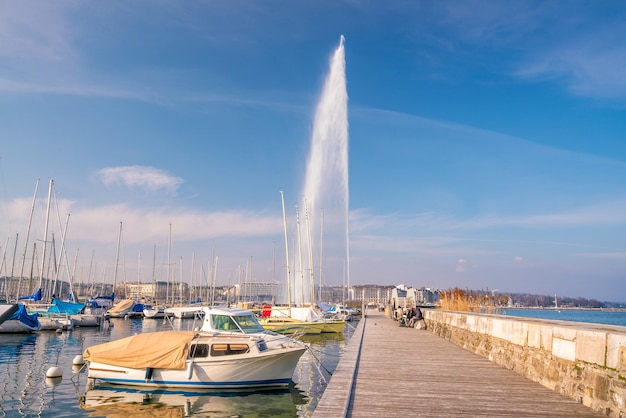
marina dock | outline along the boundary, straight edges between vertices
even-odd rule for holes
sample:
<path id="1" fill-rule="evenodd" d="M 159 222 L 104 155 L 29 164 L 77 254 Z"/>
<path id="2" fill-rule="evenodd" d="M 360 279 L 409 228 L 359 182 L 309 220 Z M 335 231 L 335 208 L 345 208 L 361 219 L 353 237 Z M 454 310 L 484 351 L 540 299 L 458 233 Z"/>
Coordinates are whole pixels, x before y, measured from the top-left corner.
<path id="1" fill-rule="evenodd" d="M 401 327 L 382 312 L 369 309 L 361 320 L 313 414 L 314 418 L 333 417 L 462 417 L 477 416 L 502 417 L 506 416 L 527 417 L 593 417 L 604 416 L 581 404 L 489 361 L 427 331 Z"/>

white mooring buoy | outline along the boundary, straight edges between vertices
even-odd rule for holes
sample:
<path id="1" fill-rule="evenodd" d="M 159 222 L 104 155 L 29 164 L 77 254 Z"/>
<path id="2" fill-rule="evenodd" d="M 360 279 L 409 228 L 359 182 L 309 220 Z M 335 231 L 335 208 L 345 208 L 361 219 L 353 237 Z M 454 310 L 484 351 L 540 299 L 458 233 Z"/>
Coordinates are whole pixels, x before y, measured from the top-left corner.
<path id="1" fill-rule="evenodd" d="M 62 373 L 62 369 L 56 366 L 52 366 L 54 367 L 51 367 L 47 370 L 46 375 L 47 378 L 57 378 L 62 377 L 63 371 Z"/>
<path id="2" fill-rule="evenodd" d="M 73 359 L 72 365 L 76 366 L 76 365 L 80 366 L 84 364 L 85 362 L 82 355 L 76 355 Z"/>

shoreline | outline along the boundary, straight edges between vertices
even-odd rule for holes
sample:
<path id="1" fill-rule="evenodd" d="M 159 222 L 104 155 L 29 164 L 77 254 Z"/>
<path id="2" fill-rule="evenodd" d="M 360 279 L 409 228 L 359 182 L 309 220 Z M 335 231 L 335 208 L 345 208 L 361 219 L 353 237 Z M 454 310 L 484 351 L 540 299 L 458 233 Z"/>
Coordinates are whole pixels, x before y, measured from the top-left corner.
<path id="1" fill-rule="evenodd" d="M 510 307 L 498 308 L 501 309 L 505 309 L 528 310 L 533 310 L 556 311 L 566 310 L 573 311 L 571 310 L 586 311 L 591 311 L 614 312 L 626 312 L 626 308 L 602 308 L 580 307 L 557 307 L 559 308 L 551 307 L 543 307 L 540 306 L 536 307 Z"/>

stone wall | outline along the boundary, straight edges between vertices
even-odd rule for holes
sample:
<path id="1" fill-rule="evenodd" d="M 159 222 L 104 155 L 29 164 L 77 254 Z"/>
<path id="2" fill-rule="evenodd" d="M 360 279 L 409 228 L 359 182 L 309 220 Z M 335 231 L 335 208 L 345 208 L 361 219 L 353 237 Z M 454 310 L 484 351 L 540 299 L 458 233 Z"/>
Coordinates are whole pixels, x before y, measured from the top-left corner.
<path id="1" fill-rule="evenodd" d="M 617 417 L 626 417 L 626 327 L 558 321 L 425 309 L 424 314 L 428 331 L 447 339 L 459 346 L 499 364 L 608 416 Z"/>

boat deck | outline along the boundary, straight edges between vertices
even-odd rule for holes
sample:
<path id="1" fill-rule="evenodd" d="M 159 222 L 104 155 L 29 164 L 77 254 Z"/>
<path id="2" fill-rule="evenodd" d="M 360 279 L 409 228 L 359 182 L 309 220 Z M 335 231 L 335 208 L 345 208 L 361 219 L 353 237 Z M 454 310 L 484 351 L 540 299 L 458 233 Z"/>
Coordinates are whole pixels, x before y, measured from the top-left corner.
<path id="1" fill-rule="evenodd" d="M 602 415 L 574 401 L 487 360 L 427 331 L 401 327 L 381 312 L 369 310 L 358 326 L 312 417 L 405 417 L 409 416 L 430 417 L 506 416 L 527 417 L 597 417 Z"/>

